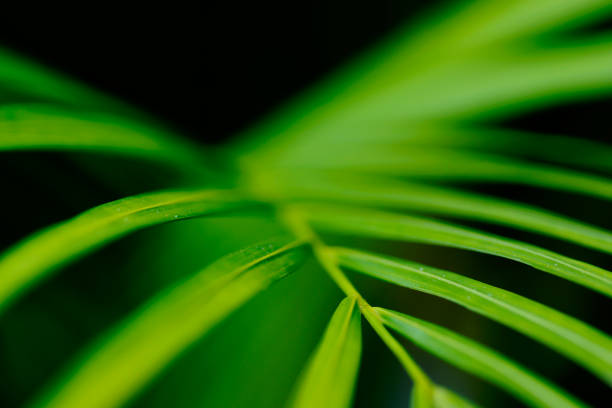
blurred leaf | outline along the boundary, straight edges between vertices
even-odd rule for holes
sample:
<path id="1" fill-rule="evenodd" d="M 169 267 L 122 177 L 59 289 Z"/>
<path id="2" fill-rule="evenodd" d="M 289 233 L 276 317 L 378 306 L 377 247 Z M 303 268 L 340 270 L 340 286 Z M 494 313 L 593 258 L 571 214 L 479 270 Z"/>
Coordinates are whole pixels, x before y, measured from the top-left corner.
<path id="1" fill-rule="evenodd" d="M 321 341 L 299 381 L 291 406 L 303 408 L 318 407 L 342 408 L 350 406 L 358 371 L 361 351 L 361 315 L 355 298 L 345 298 L 339 305 L 330 322 Z"/>
<path id="2" fill-rule="evenodd" d="M 505 42 L 524 40 L 530 35 L 538 36 L 550 30 L 557 30 L 591 22 L 607 17 L 612 11 L 608 0 L 565 0 L 561 2 L 554 0 L 516 0 L 509 2 L 498 2 L 486 0 L 466 1 L 456 2 L 453 8 L 444 8 L 442 13 L 425 20 L 420 26 L 421 30 L 411 36 L 413 40 L 410 45 L 414 47 L 448 53 L 454 51 L 486 46 L 493 47 Z"/>
<path id="3" fill-rule="evenodd" d="M 159 127 L 148 126 L 140 122 L 109 114 L 86 113 L 71 109 L 40 105 L 2 105 L 0 109 L 0 151 L 28 150 L 81 151 L 121 155 L 158 161 L 191 171 L 202 171 L 203 164 L 202 157 L 195 147 Z"/>
<path id="4" fill-rule="evenodd" d="M 5 307 L 38 281 L 46 277 L 55 269 L 84 255 L 98 247 L 134 231 L 158 224 L 194 217 L 252 206 L 253 201 L 247 201 L 236 192 L 219 190 L 193 190 L 189 191 L 162 191 L 134 196 L 107 203 L 89 210 L 73 218 L 49 227 L 32 235 L 5 251 L 0 258 L 0 310 Z"/>
<path id="5" fill-rule="evenodd" d="M 87 107 L 104 111 L 114 111 L 133 114 L 134 110 L 123 103 L 102 93 L 50 69 L 43 67 L 4 48 L 0 48 L 0 94 L 3 89 L 24 94 L 36 99 L 41 99 L 81 107 Z"/>
<path id="6" fill-rule="evenodd" d="M 433 393 L 434 403 L 435 408 L 478 408 L 478 406 L 472 402 L 445 388 L 440 386 L 436 386 Z"/>
<path id="7" fill-rule="evenodd" d="M 546 46 L 525 45 L 512 49 L 490 50 L 473 58 L 456 59 L 429 69 L 422 75 L 415 78 L 409 78 L 378 98 L 371 100 L 369 106 L 365 105 L 361 108 L 370 115 L 391 120 L 414 120 L 450 118 L 457 119 L 467 118 L 471 121 L 493 115 L 506 115 L 543 105 L 555 104 L 564 100 L 609 93 L 612 85 L 612 74 L 603 68 L 611 63 L 612 55 L 612 43 L 609 35 L 585 40 L 581 42 L 558 42 L 554 45 Z M 419 99 L 410 99 L 415 95 L 419 95 Z"/>
<path id="8" fill-rule="evenodd" d="M 389 134 L 387 142 L 410 148 L 413 146 L 433 148 L 440 147 L 458 149 L 468 149 L 505 155 L 515 155 L 567 165 L 574 165 L 588 169 L 608 171 L 612 171 L 612 150 L 609 145 L 584 138 L 571 137 L 511 130 L 492 127 L 450 126 L 433 126 L 406 127 Z"/>
<path id="9" fill-rule="evenodd" d="M 251 165 L 267 158 L 289 163 L 313 158 L 317 151 L 325 150 L 330 144 L 340 145 L 352 141 L 355 132 L 360 133 L 359 128 L 365 125 L 371 127 L 365 135 L 367 140 L 376 142 L 379 132 L 385 133 L 385 128 L 409 124 L 424 124 L 448 121 L 471 122 L 514 114 L 518 112 L 575 99 L 607 94 L 612 90 L 612 73 L 607 68 L 612 62 L 612 37 L 605 37 L 546 47 L 525 46 L 514 48 L 489 50 L 472 58 L 453 58 L 415 68 L 414 49 L 406 55 L 395 56 L 397 73 L 381 71 L 387 76 L 378 77 L 372 73 L 364 82 L 356 82 L 338 95 L 312 108 L 313 112 L 307 115 L 303 106 L 296 104 L 293 121 L 268 126 L 259 131 L 261 137 L 278 135 L 274 142 L 263 146 L 250 157 L 240 157 L 244 162 Z"/>
<path id="10" fill-rule="evenodd" d="M 180 353 L 229 314 L 272 283 L 288 274 L 301 264 L 306 254 L 303 243 L 286 239 L 276 239 L 240 250 L 220 259 L 202 271 L 157 296 L 119 324 L 88 349 L 32 406 L 51 407 L 107 407 L 120 405 L 128 400 L 151 380 Z"/>
<path id="11" fill-rule="evenodd" d="M 365 174 L 396 176 L 441 181 L 462 181 L 498 183 L 512 183 L 587 195 L 601 199 L 612 200 L 612 180 L 593 174 L 571 170 L 550 165 L 532 163 L 489 154 L 431 147 L 387 147 L 383 149 L 366 146 L 342 154 L 331 150 L 318 156 L 313 156 L 314 161 L 302 163 L 298 162 L 283 162 L 277 171 L 299 171 L 332 170 Z"/>
<path id="12" fill-rule="evenodd" d="M 436 325 L 394 311 L 378 308 L 377 309 L 385 324 L 397 331 L 421 347 L 452 364 L 485 380 L 495 384 L 511 393 L 517 398 L 530 406 L 543 407 L 580 407 L 585 406 L 552 384 L 502 355 L 478 343 Z"/>
<path id="13" fill-rule="evenodd" d="M 535 207 L 520 203 L 443 187 L 401 181 L 380 177 L 318 177 L 314 174 L 310 173 L 303 177 L 294 175 L 280 174 L 274 178 L 276 185 L 270 183 L 258 188 L 260 194 L 267 187 L 272 189 L 262 197 L 271 196 L 278 200 L 299 200 L 342 203 L 415 210 L 422 212 L 456 218 L 483 221 L 526 230 L 568 241 L 608 253 L 612 253 L 612 233 L 604 229 L 593 226 Z"/>

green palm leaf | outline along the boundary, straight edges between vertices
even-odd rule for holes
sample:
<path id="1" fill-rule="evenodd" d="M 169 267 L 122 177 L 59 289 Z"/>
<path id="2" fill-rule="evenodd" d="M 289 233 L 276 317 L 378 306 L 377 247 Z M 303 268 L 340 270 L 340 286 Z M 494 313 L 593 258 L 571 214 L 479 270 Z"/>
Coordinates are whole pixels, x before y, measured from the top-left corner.
<path id="1" fill-rule="evenodd" d="M 378 308 L 377 311 L 387 325 L 425 349 L 439 357 L 460 368 L 495 384 L 513 394 L 519 399 L 530 405 L 540 407 L 584 407 L 585 405 L 523 367 L 494 351 L 480 344 L 441 327 L 394 311 Z"/>
<path id="2" fill-rule="evenodd" d="M 277 239 L 246 248 L 222 258 L 200 272 L 160 294 L 126 318 L 87 350 L 32 406 L 57 407 L 104 407 L 117 406 L 128 400 L 152 379 L 181 352 L 234 310 L 275 281 L 285 276 L 300 265 L 306 253 L 302 243 L 286 239 Z"/>
<path id="3" fill-rule="evenodd" d="M 269 198 L 329 202 L 335 202 L 412 210 L 456 218 L 483 221 L 522 229 L 568 241 L 606 252 L 612 254 L 612 232 L 535 207 L 524 204 L 449 188 L 411 182 L 397 181 L 375 177 L 318 177 L 311 175 L 281 181 L 284 176 L 280 175 L 275 178 L 276 184 L 269 186 L 271 190 L 264 198 Z"/>
<path id="4" fill-rule="evenodd" d="M 397 144 L 398 146 L 439 147 L 458 149 L 467 149 L 505 155 L 512 154 L 567 165 L 574 165 L 588 169 L 603 171 L 612 171 L 612 149 L 607 144 L 589 140 L 563 136 L 502 129 L 494 127 L 450 126 L 438 125 L 438 127 L 433 126 L 411 127 L 390 132 L 385 142 Z M 549 148 L 554 145 L 554 149 Z"/>
<path id="5" fill-rule="evenodd" d="M 612 384 L 612 339 L 608 336 L 580 321 L 548 307 L 515 294 L 457 274 L 410 262 L 348 249 L 336 249 L 335 252 L 340 265 L 392 283 L 435 295 L 454 302 L 509 326 L 541 342 L 583 365 L 609 384 Z"/>
<path id="6" fill-rule="evenodd" d="M 398 176 L 437 181 L 464 181 L 498 183 L 503 182 L 586 195 L 601 199 L 612 200 L 612 182 L 607 178 L 592 174 L 565 169 L 553 166 L 519 161 L 488 154 L 431 147 L 427 148 L 410 147 L 400 148 L 378 148 L 366 145 L 355 150 L 349 150 L 348 154 L 329 152 L 333 157 L 329 157 L 324 153 L 317 157 L 315 163 L 302 163 L 296 160 L 291 163 L 282 162 L 281 171 L 286 171 L 286 167 L 298 172 L 324 170 L 332 170 L 353 173 Z"/>
<path id="7" fill-rule="evenodd" d="M 445 387 L 423 370 L 386 328 L 384 323 L 439 357 L 502 388 L 531 406 L 583 406 L 581 402 L 531 371 L 476 342 L 428 322 L 384 309 L 373 308 L 344 274 L 342 267 L 446 299 L 529 336 L 581 365 L 612 386 L 612 338 L 584 322 L 517 294 L 447 271 L 353 249 L 329 247 L 321 233 L 432 244 L 470 250 L 514 260 L 612 297 L 612 273 L 602 268 L 523 242 L 420 216 L 352 207 L 358 205 L 383 209 L 407 210 L 461 220 L 481 221 L 540 234 L 612 254 L 612 233 L 603 226 L 592 225 L 528 204 L 529 196 L 516 202 L 447 187 L 454 182 L 507 183 L 588 196 L 608 203 L 612 198 L 612 150 L 604 143 L 512 131 L 486 121 L 570 100 L 610 94 L 612 87 L 612 36 L 587 34 L 576 40 L 572 30 L 612 15 L 612 5 L 607 0 L 517 0 L 512 2 L 475 0 L 424 18 L 420 25 L 399 31 L 374 50 L 243 133 L 239 142 L 213 150 L 218 159 L 125 103 L 33 63 L 9 51 L 0 49 L 0 101 L 27 100 L 27 105 L 0 105 L 0 152 L 50 151 L 95 153 L 166 164 L 200 188 L 143 194 L 104 204 L 32 235 L 0 254 L 0 312 L 53 271 L 126 234 L 161 223 L 219 213 L 236 215 L 243 209 L 262 206 L 274 210 L 266 213 L 266 220 L 276 225 L 256 232 L 268 236 L 272 230 L 289 230 L 296 236 L 249 247 L 229 255 L 151 299 L 92 344 L 33 401 L 33 406 L 102 407 L 126 404 L 180 354 L 215 325 L 268 286 L 301 265 L 309 245 L 321 269 L 347 297 L 339 305 L 288 403 L 301 407 L 350 407 L 361 356 L 361 315 L 400 362 L 413 383 L 411 399 L 413 407 L 475 407 L 473 403 Z M 252 243 L 251 230 L 242 225 L 223 227 L 223 236 Z M 275 326 L 260 309 L 245 315 L 263 326 Z M 189 237 L 207 250 L 215 242 L 198 232 Z M 233 391 L 247 379 L 241 371 L 225 384 Z M 201 189 L 208 185 L 237 186 L 235 190 Z M 277 311 L 283 298 L 279 295 L 271 306 Z M 221 356 L 216 363 L 223 364 L 233 356 Z M 262 332 L 279 334 L 287 327 Z M 150 253 L 152 265 L 158 254 Z"/>
<path id="8" fill-rule="evenodd" d="M 359 366 L 361 351 L 361 317 L 356 299 L 345 298 L 340 304 L 332 317 L 321 341 L 299 381 L 291 406 L 296 408 L 321 407 L 335 407 L 340 408 L 350 406 Z"/>
<path id="9" fill-rule="evenodd" d="M 0 48 L 0 91 L 6 90 L 26 95 L 36 100 L 41 99 L 75 106 L 114 111 L 129 112 L 133 110 L 121 102 L 89 87 L 64 76 L 54 71 L 40 66 L 4 48 Z"/>
<path id="10" fill-rule="evenodd" d="M 171 134 L 152 126 L 145 125 L 138 121 L 130 120 L 117 115 L 81 112 L 65 108 L 41 105 L 0 105 L 0 151 L 30 150 L 83 151 L 120 155 L 131 157 L 142 158 L 173 164 L 181 168 L 186 167 L 192 172 L 203 166 L 201 156 L 194 153 L 194 147 Z"/>
<path id="11" fill-rule="evenodd" d="M 460 396 L 443 387 L 437 386 L 439 387 L 435 387 L 433 395 L 434 401 L 434 406 L 437 408 L 478 408 L 478 406 L 472 402 L 467 400 Z"/>
<path id="12" fill-rule="evenodd" d="M 370 210 L 363 210 L 338 207 L 310 206 L 305 207 L 309 218 L 315 227 L 342 234 L 348 234 L 385 239 L 394 239 L 412 242 L 420 242 L 471 250 L 511 259 L 574 282 L 612 297 L 612 273 L 592 265 L 563 256 L 535 246 L 486 233 L 425 218 Z"/>
<path id="13" fill-rule="evenodd" d="M 0 310 L 4 308 L 30 287 L 60 266 L 74 260 L 103 245 L 134 231 L 155 225 L 199 216 L 244 208 L 253 204 L 235 192 L 218 190 L 193 190 L 191 191 L 168 191 L 144 194 L 114 201 L 89 210 L 71 219 L 47 228 L 25 239 L 5 252 L 0 258 Z"/>

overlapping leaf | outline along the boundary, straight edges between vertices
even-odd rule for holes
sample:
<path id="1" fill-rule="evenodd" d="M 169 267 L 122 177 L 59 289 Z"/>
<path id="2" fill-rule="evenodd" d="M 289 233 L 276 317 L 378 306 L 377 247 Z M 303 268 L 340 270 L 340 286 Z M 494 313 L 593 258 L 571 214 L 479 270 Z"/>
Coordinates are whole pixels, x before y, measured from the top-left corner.
<path id="1" fill-rule="evenodd" d="M 224 257 L 183 282 L 165 291 L 133 313 L 89 348 L 32 406 L 67 408 L 118 406 L 128 400 L 151 380 L 182 351 L 212 328 L 217 323 L 273 282 L 283 277 L 300 265 L 306 253 L 303 243 L 282 238 L 249 247 Z"/>
<path id="2" fill-rule="evenodd" d="M 247 178 L 258 178 L 261 168 L 284 172 L 327 168 L 448 181 L 484 181 L 517 183 L 612 199 L 612 182 L 604 177 L 478 153 L 443 149 L 457 146 L 501 152 L 520 152 L 529 143 L 532 156 L 558 162 L 585 164 L 582 158 L 564 156 L 569 152 L 598 158 L 584 167 L 609 169 L 609 151 L 573 142 L 564 150 L 538 152 L 525 138 L 522 145 L 506 140 L 507 149 L 491 148 L 490 139 L 472 139 L 465 145 L 430 140 L 433 144 L 408 143 L 385 151 L 370 147 L 377 142 L 406 141 L 415 128 L 442 120 L 462 120 L 504 115 L 569 98 L 611 91 L 612 40 L 606 37 L 571 44 L 553 36 L 538 44 L 533 38 L 600 18 L 612 10 L 606 0 L 531 1 L 495 2 L 481 0 L 427 21 L 421 29 L 405 32 L 300 100 L 249 135 L 266 139 L 277 135 L 276 141 L 254 151 L 230 149 Z M 298 242 L 259 247 L 228 257 L 143 307 L 87 353 L 82 361 L 37 402 L 59 406 L 107 406 L 126 401 L 181 350 L 250 297 L 298 263 Z M 131 231 L 163 222 L 250 205 L 242 196 L 224 192 L 170 192 L 137 197 L 99 207 L 29 238 L 0 258 L 0 309 L 27 287 L 53 269 Z M 337 251 L 342 264 L 399 284 L 447 298 L 522 331 L 585 365 L 609 383 L 612 365 L 610 339 L 591 327 L 544 306 L 505 291 L 448 272 L 346 250 Z M 610 232 L 522 204 L 416 184 L 358 185 L 343 183 L 326 186 L 299 186 L 291 192 L 273 189 L 276 199 L 301 198 L 406 208 L 454 217 L 480 220 L 522 228 L 610 252 Z M 0 150 L 81 150 L 136 156 L 200 168 L 200 153 L 172 135 L 114 117 L 11 107 L 0 111 Z M 602 269 L 523 243 L 418 217 L 322 207 L 308 213 L 315 226 L 336 232 L 430 243 L 468 249 L 513 259 L 612 296 L 612 274 Z M 295 402 L 299 406 L 349 405 L 360 353 L 359 316 L 354 299 L 341 303 L 305 376 Z M 98 111 L 141 116 L 123 103 L 0 50 L 0 89 L 38 100 Z M 523 369 L 476 345 L 424 322 L 404 320 L 429 336 L 423 345 L 440 350 L 446 347 L 448 358 L 501 384 L 505 374 L 516 381 L 505 384 L 534 404 L 554 401 L 556 406 L 572 405 L 570 401 Z M 437 385 L 433 393 L 435 407 L 473 406 L 470 402 Z M 271 197 L 261 186 L 254 184 L 257 196 Z"/>
<path id="3" fill-rule="evenodd" d="M 349 249 L 336 249 L 336 255 L 340 265 L 393 283 L 444 298 L 491 318 L 531 337 L 554 349 L 586 367 L 608 384 L 612 384 L 612 339 L 598 330 L 580 321 L 541 304 L 518 295 L 460 275 L 415 263 Z"/>
<path id="4" fill-rule="evenodd" d="M 195 147 L 158 127 L 150 126 L 112 114 L 86 113 L 72 109 L 41 105 L 5 105 L 0 107 L 0 151 L 29 150 L 82 151 L 120 155 L 146 159 L 169 163 L 195 171 L 204 166 L 201 156 Z"/>
<path id="5" fill-rule="evenodd" d="M 583 407 L 584 405 L 549 382 L 540 378 L 534 373 L 492 350 L 476 342 L 436 325 L 394 311 L 383 309 L 377 309 L 385 324 L 397 331 L 423 348 L 454 365 L 503 388 L 514 395 L 518 399 L 532 406 L 545 408 L 552 407 Z"/>
<path id="6" fill-rule="evenodd" d="M 298 172 L 324 170 L 342 171 L 346 173 L 386 175 L 441 181 L 459 181 L 511 183 L 586 195 L 605 200 L 612 200 L 612 181 L 608 178 L 593 174 L 571 170 L 550 165 L 532 163 L 490 154 L 432 147 L 423 148 L 407 146 L 403 148 L 377 147 L 358 146 L 347 152 L 341 152 L 331 149 L 305 162 L 284 163 L 277 172 L 292 170 Z"/>
<path id="7" fill-rule="evenodd" d="M 563 256 L 535 246 L 486 233 L 425 218 L 370 210 L 360 210 L 338 207 L 310 206 L 305 208 L 309 218 L 318 228 L 342 234 L 350 234 L 377 238 L 402 240 L 412 242 L 420 242 L 472 250 L 518 261 L 552 274 L 572 281 L 612 297 L 612 273 L 592 265 Z"/>
<path id="8" fill-rule="evenodd" d="M 254 203 L 231 191 L 211 190 L 194 190 L 190 191 L 167 191 L 144 194 L 114 201 L 89 210 L 73 218 L 47 228 L 25 239 L 3 253 L 0 259 L 0 310 L 6 306 L 29 287 L 58 267 L 82 256 L 102 245 L 137 230 L 154 225 L 211 213 L 216 213 L 254 205 Z"/>
<path id="9" fill-rule="evenodd" d="M 593 226 L 535 207 L 520 203 L 448 188 L 375 177 L 318 177 L 313 174 L 303 177 L 279 174 L 275 179 L 276 184 L 272 185 L 272 191 L 267 194 L 278 199 L 306 200 L 325 202 L 340 202 L 350 204 L 360 204 L 378 207 L 388 207 L 415 210 L 432 214 L 490 222 L 535 232 L 600 250 L 612 254 L 612 232 Z"/>

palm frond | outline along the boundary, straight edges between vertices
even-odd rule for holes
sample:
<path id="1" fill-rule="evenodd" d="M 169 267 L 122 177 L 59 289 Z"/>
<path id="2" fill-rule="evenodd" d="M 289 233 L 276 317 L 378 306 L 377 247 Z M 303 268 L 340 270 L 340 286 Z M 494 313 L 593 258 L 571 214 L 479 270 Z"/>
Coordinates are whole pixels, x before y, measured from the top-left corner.
<path id="1" fill-rule="evenodd" d="M 52 70 L 41 66 L 5 48 L 0 48 L 0 91 L 21 94 L 37 101 L 47 101 L 96 110 L 126 112 L 133 113 L 134 109 L 114 98 Z"/>
<path id="2" fill-rule="evenodd" d="M 234 210 L 254 205 L 234 192 L 215 190 L 191 191 L 167 191 L 144 194 L 114 201 L 89 210 L 73 218 L 38 232 L 18 243 L 0 257 L 0 274 L 3 278 L 0 284 L 0 310 L 4 308 L 38 281 L 46 277 L 55 269 L 79 258 L 99 247 L 134 231 L 155 225 L 208 214 Z"/>
<path id="3" fill-rule="evenodd" d="M 459 219 L 476 220 L 534 232 L 603 251 L 612 254 L 612 235 L 610 231 L 539 208 L 521 203 L 455 189 L 427 184 L 395 180 L 382 177 L 352 176 L 337 177 L 325 176 L 317 177 L 314 173 L 304 177 L 294 176 L 289 180 L 283 180 L 284 175 L 280 174 L 274 178 L 274 184 L 268 183 L 252 192 L 256 195 L 267 191 L 262 199 L 288 200 L 292 202 L 333 202 L 352 205 L 357 204 L 381 208 L 385 207 L 401 210 L 409 210 Z"/>
<path id="4" fill-rule="evenodd" d="M 136 393 L 174 358 L 221 320 L 267 286 L 296 269 L 306 256 L 303 242 L 283 238 L 273 240 L 248 247 L 224 257 L 182 282 L 158 295 L 103 336 L 84 353 L 81 359 L 39 398 L 31 405 L 54 407 L 81 407 L 86 400 L 89 407 L 116 406 L 123 403 Z"/>
<path id="5" fill-rule="evenodd" d="M 129 197 L 98 206 L 75 217 L 42 230 L 7 249 L 0 258 L 0 312 L 52 272 L 131 232 L 176 220 L 222 213 L 231 216 L 252 206 L 273 209 L 263 214 L 292 236 L 242 248 L 163 290 L 115 325 L 77 356 L 33 401 L 34 406 L 65 407 L 103 407 L 120 405 L 132 400 L 178 356 L 221 321 L 273 283 L 301 266 L 310 248 L 317 264 L 344 295 L 296 386 L 290 403 L 297 407 L 349 407 L 356 388 L 361 352 L 361 315 L 402 366 L 413 384 L 411 399 L 413 407 L 472 407 L 476 405 L 438 382 L 435 373 L 423 369 L 386 327 L 393 329 L 439 357 L 506 390 L 528 405 L 539 407 L 584 407 L 582 402 L 532 370 L 463 335 L 406 314 L 372 306 L 345 273 L 345 269 L 448 300 L 513 329 L 583 366 L 608 385 L 612 385 L 612 339 L 604 332 L 576 318 L 518 294 L 446 270 L 351 248 L 329 246 L 323 234 L 422 243 L 488 254 L 519 262 L 612 297 L 612 273 L 601 267 L 525 242 L 420 215 L 392 212 L 405 210 L 462 221 L 480 221 L 531 232 L 612 254 L 612 231 L 530 204 L 527 196 L 513 201 L 447 186 L 457 182 L 514 184 L 590 197 L 608 204 L 612 197 L 612 149 L 606 143 L 513 131 L 485 122 L 565 101 L 610 94 L 612 87 L 612 41 L 609 35 L 591 35 L 573 41 L 567 31 L 612 14 L 609 0 L 554 0 L 502 2 L 469 1 L 427 19 L 419 26 L 400 31 L 379 47 L 246 132 L 240 142 L 215 150 L 223 167 L 216 169 L 205 149 L 168 130 L 131 106 L 37 65 L 6 50 L 0 50 L 0 95 L 19 94 L 29 102 L 21 105 L 0 103 L 0 152 L 28 151 L 85 152 L 163 163 L 192 176 L 202 187 L 190 190 L 168 190 Z M 245 232 L 226 229 L 227 239 Z M 204 189 L 212 180 L 223 189 Z"/>
<path id="6" fill-rule="evenodd" d="M 353 250 L 335 250 L 339 265 L 396 284 L 439 296 L 454 302 L 509 326 L 541 342 L 583 365 L 608 383 L 612 383 L 612 339 L 594 328 L 578 320 L 543 305 L 520 296 L 478 281 L 453 273 L 406 261 L 402 261 L 379 255 L 372 255 Z"/>
<path id="7" fill-rule="evenodd" d="M 315 227 L 341 234 L 427 243 L 470 250 L 498 256 L 517 261 L 582 285 L 612 297 L 612 273 L 599 267 L 575 260 L 529 244 L 425 218 L 370 210 L 351 210 L 350 208 L 336 207 L 311 206 L 307 211 L 308 217 Z"/>
<path id="8" fill-rule="evenodd" d="M 29 150 L 44 151 L 82 151 L 147 159 L 170 164 L 179 168 L 185 168 L 191 172 L 197 171 L 204 166 L 201 154 L 196 153 L 193 146 L 171 133 L 150 125 L 121 116 L 110 114 L 84 112 L 73 109 L 59 107 L 52 105 L 30 104 L 0 106 L 0 152 Z"/>
<path id="9" fill-rule="evenodd" d="M 428 351 L 468 372 L 485 379 L 508 391 L 529 405 L 540 407 L 548 407 L 552 405 L 559 407 L 584 407 L 585 405 L 523 367 L 492 350 L 469 339 L 436 325 L 393 311 L 377 308 L 377 312 L 381 315 L 386 324 Z"/>
<path id="10" fill-rule="evenodd" d="M 291 406 L 298 408 L 306 408 L 316 406 L 332 406 L 340 408 L 350 406 L 358 370 L 361 351 L 361 318 L 356 298 L 345 298 L 340 304 L 335 312 L 317 349 L 300 380 Z"/>

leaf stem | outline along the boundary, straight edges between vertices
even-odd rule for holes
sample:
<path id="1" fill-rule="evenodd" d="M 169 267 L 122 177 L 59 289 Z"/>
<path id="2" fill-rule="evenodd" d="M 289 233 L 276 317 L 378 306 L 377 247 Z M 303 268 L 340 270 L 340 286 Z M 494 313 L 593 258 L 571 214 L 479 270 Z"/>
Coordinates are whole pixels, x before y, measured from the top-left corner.
<path id="1" fill-rule="evenodd" d="M 416 391 L 432 395 L 434 385 L 426 374 L 410 356 L 403 347 L 390 333 L 384 325 L 380 316 L 361 295 L 339 267 L 333 250 L 322 241 L 300 214 L 299 210 L 292 208 L 284 208 L 282 212 L 281 218 L 298 239 L 309 243 L 313 250 L 315 257 L 330 277 L 346 295 L 356 299 L 362 313 L 371 326 L 385 344 L 401 363 L 410 377 L 414 382 Z"/>

